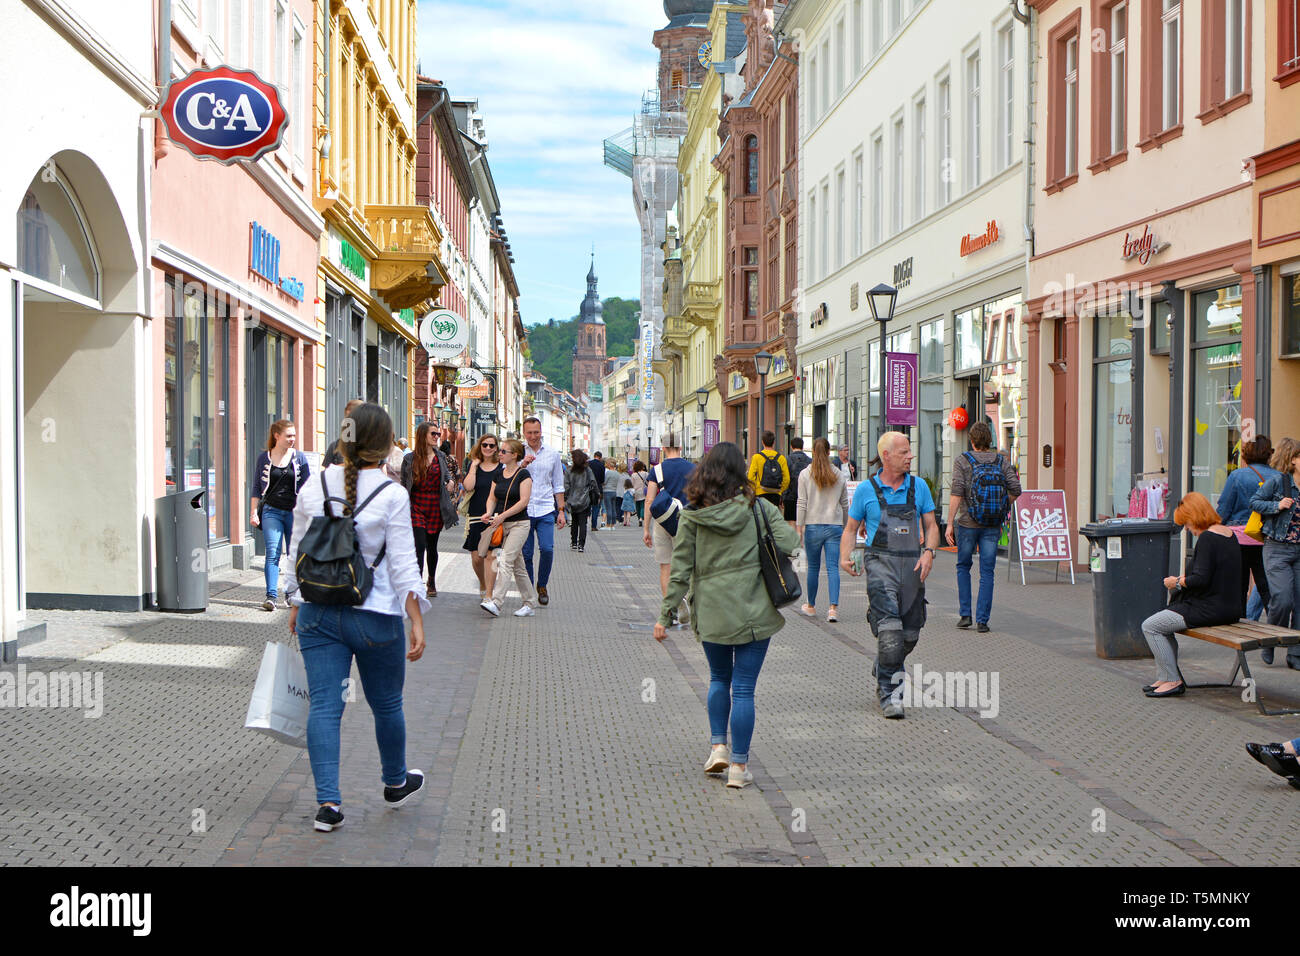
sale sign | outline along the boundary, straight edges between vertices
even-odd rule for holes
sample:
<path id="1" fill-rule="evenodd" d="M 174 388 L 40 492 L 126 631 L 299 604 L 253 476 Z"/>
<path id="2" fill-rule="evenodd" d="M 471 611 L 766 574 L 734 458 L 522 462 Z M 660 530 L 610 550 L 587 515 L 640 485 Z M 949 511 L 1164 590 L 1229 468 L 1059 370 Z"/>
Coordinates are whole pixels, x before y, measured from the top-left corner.
<path id="1" fill-rule="evenodd" d="M 1018 497 L 1014 505 L 1017 537 L 1021 561 L 1072 561 L 1071 531 L 1068 525 L 1065 492 L 1061 490 L 1026 490 Z"/>

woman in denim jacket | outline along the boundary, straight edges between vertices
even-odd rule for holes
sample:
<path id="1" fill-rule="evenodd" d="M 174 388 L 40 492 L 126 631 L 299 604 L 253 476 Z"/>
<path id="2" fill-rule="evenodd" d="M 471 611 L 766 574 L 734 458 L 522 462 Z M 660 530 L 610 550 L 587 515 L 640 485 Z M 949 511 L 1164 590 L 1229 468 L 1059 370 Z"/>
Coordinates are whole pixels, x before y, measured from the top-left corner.
<path id="1" fill-rule="evenodd" d="M 1265 570 L 1271 595 L 1268 610 L 1268 622 L 1277 626 L 1290 627 L 1293 613 L 1300 605 L 1300 506 L 1300 441 L 1285 437 L 1279 443 L 1269 464 L 1281 474 L 1260 486 L 1251 500 L 1251 509 L 1259 512 L 1263 520 Z M 1300 670 L 1300 644 L 1288 649 L 1287 667 Z"/>

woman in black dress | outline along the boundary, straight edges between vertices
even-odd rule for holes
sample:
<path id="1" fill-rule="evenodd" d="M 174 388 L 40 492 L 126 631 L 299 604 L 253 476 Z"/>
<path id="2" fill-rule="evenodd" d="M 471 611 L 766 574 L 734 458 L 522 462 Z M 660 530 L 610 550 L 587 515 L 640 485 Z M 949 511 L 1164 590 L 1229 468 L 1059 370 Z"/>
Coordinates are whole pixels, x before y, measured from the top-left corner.
<path id="1" fill-rule="evenodd" d="M 462 486 L 470 496 L 464 549 L 470 552 L 473 568 L 480 585 L 480 602 L 486 598 L 485 557 L 479 551 L 480 538 L 486 524 L 479 520 L 485 513 L 488 497 L 492 487 L 492 479 L 500 469 L 499 450 L 499 440 L 495 434 L 487 434 L 480 437 L 469 455 L 470 463 Z"/>

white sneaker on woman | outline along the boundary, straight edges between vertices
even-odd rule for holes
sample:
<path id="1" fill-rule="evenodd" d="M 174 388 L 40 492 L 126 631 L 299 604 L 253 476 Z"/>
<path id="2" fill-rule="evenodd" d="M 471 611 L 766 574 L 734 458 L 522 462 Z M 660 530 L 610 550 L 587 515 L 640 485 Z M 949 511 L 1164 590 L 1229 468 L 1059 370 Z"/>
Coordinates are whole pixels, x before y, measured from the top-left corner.
<path id="1" fill-rule="evenodd" d="M 496 603 L 490 599 L 481 602 L 480 606 L 486 611 L 494 617 L 499 616 L 500 612 L 500 609 Z"/>
<path id="2" fill-rule="evenodd" d="M 534 616 L 535 612 L 533 608 L 529 605 L 525 604 L 518 609 L 513 615 L 517 617 L 521 617 Z"/>
<path id="3" fill-rule="evenodd" d="M 740 764 L 731 764 L 728 769 L 728 775 L 726 785 L 729 788 L 741 789 L 754 780 L 752 773 L 747 769 L 742 770 Z"/>
<path id="4" fill-rule="evenodd" d="M 712 746 L 708 759 L 707 758 L 704 773 L 720 773 L 726 770 L 730 763 L 730 752 L 728 744 L 717 744 Z"/>

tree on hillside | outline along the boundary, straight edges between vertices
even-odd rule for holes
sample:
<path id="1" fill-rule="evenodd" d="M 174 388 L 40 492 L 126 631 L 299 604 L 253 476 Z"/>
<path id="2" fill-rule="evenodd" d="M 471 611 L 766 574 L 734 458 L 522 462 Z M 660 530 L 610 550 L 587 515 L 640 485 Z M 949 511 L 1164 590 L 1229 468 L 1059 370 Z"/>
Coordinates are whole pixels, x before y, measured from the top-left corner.
<path id="1" fill-rule="evenodd" d="M 533 359 L 533 366 L 552 383 L 567 390 L 572 390 L 572 364 L 577 332 L 577 315 L 560 322 L 553 318 L 528 328 L 528 339 Z M 602 301 L 603 316 L 606 324 L 606 355 L 611 356 L 630 356 L 634 354 L 637 335 L 637 314 L 640 309 L 639 300 L 626 300 L 616 296 Z"/>

